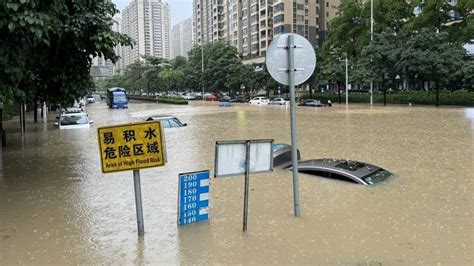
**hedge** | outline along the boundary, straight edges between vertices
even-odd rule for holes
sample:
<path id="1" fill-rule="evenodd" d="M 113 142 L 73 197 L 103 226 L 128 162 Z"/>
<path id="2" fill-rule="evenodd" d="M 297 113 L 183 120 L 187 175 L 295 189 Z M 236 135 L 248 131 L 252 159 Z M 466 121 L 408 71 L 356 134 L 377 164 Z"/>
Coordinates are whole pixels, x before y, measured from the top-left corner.
<path id="1" fill-rule="evenodd" d="M 404 104 L 435 105 L 436 101 L 436 91 L 425 92 L 427 91 L 401 91 L 399 92 L 391 92 L 386 95 L 387 104 Z M 452 92 L 448 91 L 439 91 L 439 104 L 442 105 L 467 106 L 474 107 L 474 92 L 462 91 L 456 91 Z M 349 92 L 349 102 L 356 103 L 370 103 L 370 93 L 353 93 Z M 313 93 L 312 98 L 323 100 L 330 100 L 334 103 L 338 103 L 338 94 L 333 92 L 329 92 L 327 93 Z M 373 102 L 383 104 L 384 100 L 383 92 L 373 93 Z M 345 103 L 345 94 L 341 94 L 341 101 Z M 309 94 L 305 94 L 301 98 L 309 98 Z"/>
<path id="2" fill-rule="evenodd" d="M 157 99 L 159 103 L 170 104 L 188 105 L 188 101 L 185 99 L 180 97 L 162 96 L 157 96 Z"/>

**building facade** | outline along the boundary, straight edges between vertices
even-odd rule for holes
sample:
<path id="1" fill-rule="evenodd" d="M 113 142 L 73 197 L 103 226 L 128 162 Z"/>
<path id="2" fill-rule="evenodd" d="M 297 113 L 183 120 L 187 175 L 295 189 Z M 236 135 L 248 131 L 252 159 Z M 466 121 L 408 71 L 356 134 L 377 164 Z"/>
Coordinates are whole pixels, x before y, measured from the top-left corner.
<path id="1" fill-rule="evenodd" d="M 193 28 L 192 17 L 190 17 L 173 26 L 171 33 L 171 60 L 177 56 L 183 56 L 187 58 L 188 54 L 186 53 L 192 49 L 193 45 Z"/>
<path id="2" fill-rule="evenodd" d="M 129 65 L 138 60 L 142 60 L 142 57 L 147 55 L 170 59 L 170 9 L 168 3 L 162 3 L 161 0 L 133 0 L 122 12 L 122 33 L 126 34 L 132 38 L 135 43 L 133 47 L 122 47 L 122 60 L 124 68 Z"/>
<path id="3" fill-rule="evenodd" d="M 92 59 L 91 69 L 90 70 L 91 75 L 95 80 L 99 79 L 103 79 L 112 75 L 120 73 L 120 69 L 122 68 L 122 61 L 121 57 L 117 60 L 115 64 L 110 60 L 105 60 L 105 58 L 101 56 L 97 56 Z M 112 26 L 112 30 L 116 32 L 120 32 L 120 28 L 121 18 L 114 18 L 114 23 Z M 117 45 L 114 49 L 116 55 L 121 56 L 122 52 L 122 47 Z"/>
<path id="4" fill-rule="evenodd" d="M 274 36 L 285 33 L 297 33 L 305 37 L 315 46 L 319 45 L 320 33 L 320 25 L 322 21 L 319 17 L 321 13 L 320 7 L 320 2 L 325 0 L 194 0 L 193 5 L 193 23 L 196 34 L 195 36 L 197 44 L 219 41 L 226 41 L 237 48 L 245 61 L 259 63 L 263 62 L 268 47 Z"/>
<path id="5" fill-rule="evenodd" d="M 329 29 L 329 22 L 337 15 L 339 4 L 340 6 L 340 0 L 316 0 L 320 2 L 320 3 L 317 8 L 319 16 L 318 20 L 319 30 L 319 39 L 320 43 L 323 43 L 326 39 L 328 35 Z"/>

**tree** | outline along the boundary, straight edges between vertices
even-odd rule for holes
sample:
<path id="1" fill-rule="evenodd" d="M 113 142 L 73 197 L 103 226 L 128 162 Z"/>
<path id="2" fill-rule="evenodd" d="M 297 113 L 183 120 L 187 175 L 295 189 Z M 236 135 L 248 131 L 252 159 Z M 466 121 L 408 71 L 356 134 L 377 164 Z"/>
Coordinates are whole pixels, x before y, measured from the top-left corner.
<path id="1" fill-rule="evenodd" d="M 113 4 L 106 0 L 90 1 L 74 1 L 5 0 L 0 3 L 0 34 L 2 38 L 0 45 L 0 83 L 1 93 L 6 100 L 35 101 L 39 98 L 44 101 L 66 104 L 80 97 L 84 96 L 93 85 L 89 74 L 92 58 L 96 56 L 101 56 L 114 62 L 117 58 L 113 48 L 118 45 L 131 45 L 131 39 L 123 35 L 112 31 L 113 17 L 118 11 Z"/>
<path id="2" fill-rule="evenodd" d="M 439 106 L 439 91 L 440 87 L 447 85 L 456 77 L 456 73 L 458 69 L 462 68 L 463 59 L 466 55 L 466 50 L 458 43 L 449 42 L 447 32 L 437 33 L 430 29 L 425 28 L 412 36 L 404 43 L 400 53 L 399 61 L 394 65 L 399 69 L 403 69 L 409 78 L 414 79 L 417 77 L 430 81 L 434 81 L 436 92 L 436 106 Z"/>
<path id="3" fill-rule="evenodd" d="M 416 17 L 412 14 L 407 18 L 408 22 L 406 23 L 405 30 L 409 32 L 415 32 L 423 28 L 427 28 L 435 31 L 448 33 L 448 40 L 451 42 L 456 42 L 467 43 L 474 35 L 474 18 L 472 12 L 474 5 L 473 0 L 459 0 L 456 6 L 452 6 L 445 0 L 432 0 L 428 1 L 413 1 L 411 4 L 411 9 L 418 5 L 421 9 L 421 13 Z M 456 12 L 456 17 L 452 18 L 449 15 L 451 11 Z"/>
<path id="4" fill-rule="evenodd" d="M 188 53 L 189 57 L 187 68 L 184 72 L 188 75 L 192 75 L 191 81 L 193 87 L 204 87 L 208 90 L 215 91 L 225 91 L 229 89 L 226 85 L 225 79 L 231 70 L 231 66 L 235 64 L 241 64 L 236 48 L 224 42 L 219 42 L 215 43 L 206 44 L 202 47 L 196 46 Z M 202 61 L 201 49 L 203 48 L 204 60 Z M 202 62 L 204 63 L 204 72 L 202 72 Z"/>
<path id="5" fill-rule="evenodd" d="M 394 84 L 395 77 L 399 73 L 399 69 L 395 67 L 399 60 L 400 43 L 403 38 L 390 29 L 388 29 L 380 34 L 374 34 L 374 40 L 367 46 L 366 46 L 362 52 L 362 56 L 366 58 L 370 63 L 366 65 L 369 75 L 374 83 L 379 82 L 384 92 L 384 105 L 386 105 L 386 94 L 388 87 Z"/>

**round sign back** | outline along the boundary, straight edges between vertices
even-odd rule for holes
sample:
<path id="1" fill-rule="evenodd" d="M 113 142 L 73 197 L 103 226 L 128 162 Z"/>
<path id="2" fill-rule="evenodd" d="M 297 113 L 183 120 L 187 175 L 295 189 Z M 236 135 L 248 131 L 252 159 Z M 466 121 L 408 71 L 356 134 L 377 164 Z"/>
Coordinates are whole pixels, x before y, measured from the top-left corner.
<path id="1" fill-rule="evenodd" d="M 296 47 L 294 50 L 294 66 L 296 70 L 294 77 L 296 86 L 306 81 L 313 73 L 316 65 L 316 57 L 314 49 L 310 42 L 302 36 L 294 33 L 287 33 L 278 36 L 273 39 L 268 49 L 266 59 L 266 67 L 272 77 L 278 82 L 285 85 L 289 85 L 288 68 L 289 64 L 288 51 L 286 48 L 288 45 L 288 35 L 294 35 L 294 43 Z"/>

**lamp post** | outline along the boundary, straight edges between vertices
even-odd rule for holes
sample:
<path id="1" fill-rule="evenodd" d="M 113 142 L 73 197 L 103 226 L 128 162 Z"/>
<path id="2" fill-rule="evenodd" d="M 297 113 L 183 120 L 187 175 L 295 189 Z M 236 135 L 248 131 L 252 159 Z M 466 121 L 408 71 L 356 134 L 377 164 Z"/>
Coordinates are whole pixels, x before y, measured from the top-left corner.
<path id="1" fill-rule="evenodd" d="M 346 106 L 346 110 L 348 107 L 348 85 L 349 87 L 348 80 L 348 62 L 347 53 L 346 56 L 344 60 L 339 59 L 341 60 L 338 61 L 345 62 L 345 90 L 346 96 L 345 94 Z"/>
<path id="2" fill-rule="evenodd" d="M 371 0 L 371 4 L 370 2 L 371 8 L 371 35 L 370 33 L 371 43 L 373 40 L 373 29 L 374 25 L 373 12 L 373 0 Z M 373 103 L 373 82 L 371 79 L 370 86 L 370 104 L 372 107 Z"/>
<path id="3" fill-rule="evenodd" d="M 202 100 L 204 100 L 204 60 L 203 43 L 203 39 L 201 38 L 201 69 L 201 77 L 202 93 Z M 201 35 L 202 37 L 202 34 Z"/>

